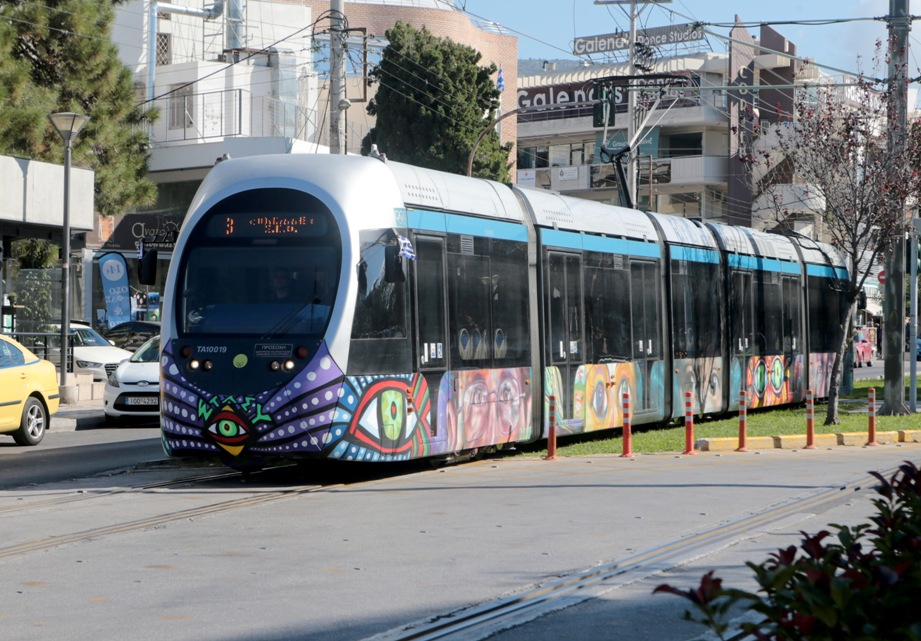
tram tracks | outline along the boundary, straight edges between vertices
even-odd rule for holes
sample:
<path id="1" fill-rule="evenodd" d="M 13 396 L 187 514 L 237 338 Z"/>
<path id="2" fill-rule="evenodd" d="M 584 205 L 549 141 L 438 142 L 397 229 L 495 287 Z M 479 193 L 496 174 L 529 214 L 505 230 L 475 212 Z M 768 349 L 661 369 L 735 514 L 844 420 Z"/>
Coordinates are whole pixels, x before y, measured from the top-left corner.
<path id="1" fill-rule="evenodd" d="M 184 477 L 135 486 L 129 486 L 112 489 L 92 490 L 73 490 L 63 494 L 41 500 L 23 501 L 0 507 L 0 517 L 27 511 L 46 509 L 74 503 L 110 497 L 125 494 L 130 494 L 178 486 L 186 484 L 208 482 L 242 476 L 239 472 L 229 471 L 218 472 Z"/>
<path id="2" fill-rule="evenodd" d="M 341 484 L 327 484 L 305 485 L 289 489 L 274 490 L 244 489 L 246 496 L 180 510 L 170 511 L 112 524 L 30 540 L 0 548 L 0 559 L 8 558 L 69 544 L 93 540 L 108 536 L 156 527 L 165 524 L 233 510 L 248 508 L 298 497 L 303 495 L 328 490 Z M 8 506 L 0 511 L 0 516 L 4 517 L 14 513 L 56 508 L 79 502 L 108 497 L 131 495 L 136 493 L 185 485 L 241 477 L 240 472 L 220 472 L 178 478 L 138 486 L 114 489 L 91 493 L 70 494 L 41 501 L 34 501 L 21 505 Z"/>
<path id="3" fill-rule="evenodd" d="M 753 535 L 769 526 L 844 499 L 865 488 L 875 485 L 877 479 L 868 475 L 855 481 L 777 506 L 715 528 L 638 553 L 616 561 L 563 577 L 529 590 L 457 611 L 441 614 L 424 621 L 370 637 L 364 641 L 427 641 L 461 639 L 468 641 L 485 638 L 503 630 L 523 624 L 556 610 L 564 609 L 598 596 L 614 588 L 632 583 L 727 547 L 733 543 Z M 886 478 L 898 469 L 894 467 L 880 473 Z"/>

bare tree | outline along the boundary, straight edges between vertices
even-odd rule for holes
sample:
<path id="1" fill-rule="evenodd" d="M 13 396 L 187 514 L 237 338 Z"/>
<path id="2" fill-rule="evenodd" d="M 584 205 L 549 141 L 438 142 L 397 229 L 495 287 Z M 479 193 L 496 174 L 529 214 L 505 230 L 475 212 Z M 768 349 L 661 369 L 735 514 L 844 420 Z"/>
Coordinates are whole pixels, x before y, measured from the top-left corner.
<path id="1" fill-rule="evenodd" d="M 891 93 L 878 90 L 870 79 L 849 77 L 841 84 L 802 84 L 796 89 L 794 121 L 777 124 L 764 134 L 750 160 L 761 178 L 756 187 L 764 196 L 771 225 L 779 229 L 793 229 L 798 220 L 811 219 L 820 234 L 843 255 L 849 265 L 848 278 L 834 281 L 845 301 L 835 322 L 841 339 L 833 365 L 826 424 L 839 424 L 838 401 L 844 356 L 851 343 L 850 323 L 865 282 L 874 266 L 904 234 L 906 227 L 904 204 L 907 197 L 917 192 L 919 181 L 909 162 L 910 150 L 918 148 L 919 130 L 915 127 L 902 134 L 911 137 L 902 148 L 907 152 L 896 157 L 888 149 L 887 103 Z M 792 183 L 794 187 L 782 189 L 779 185 Z"/>

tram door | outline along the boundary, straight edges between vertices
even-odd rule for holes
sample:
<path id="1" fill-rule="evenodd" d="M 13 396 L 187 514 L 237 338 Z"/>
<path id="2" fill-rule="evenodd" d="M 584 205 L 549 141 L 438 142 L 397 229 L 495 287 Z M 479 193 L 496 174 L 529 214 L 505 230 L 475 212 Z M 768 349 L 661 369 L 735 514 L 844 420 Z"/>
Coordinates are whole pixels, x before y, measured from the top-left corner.
<path id="1" fill-rule="evenodd" d="M 433 438 L 441 439 L 445 436 L 444 427 L 437 425 L 437 397 L 442 377 L 449 366 L 449 346 L 447 342 L 446 306 L 445 255 L 444 238 L 417 236 L 415 240 L 416 264 L 416 276 L 415 307 L 417 334 L 416 357 L 416 366 L 426 379 L 432 403 L 431 426 Z"/>
<path id="2" fill-rule="evenodd" d="M 790 276 L 783 276 L 782 280 L 783 310 L 783 349 L 789 376 L 790 401 L 798 401 L 804 399 L 804 389 L 805 379 L 804 368 L 806 364 L 801 362 L 797 365 L 797 361 L 802 358 L 803 349 L 801 296 L 802 288 L 798 277 Z"/>
<path id="3" fill-rule="evenodd" d="M 559 388 L 553 391 L 563 398 L 557 398 L 557 409 L 559 418 L 570 418 L 573 414 L 573 381 L 577 370 L 585 361 L 583 326 L 581 256 L 549 251 L 546 285 L 547 324 L 546 349 L 548 367 L 553 368 L 559 373 Z"/>
<path id="4" fill-rule="evenodd" d="M 654 380 L 653 370 L 655 362 L 662 358 L 662 339 L 658 271 L 657 264 L 653 262 L 632 260 L 630 268 L 631 285 L 632 345 L 633 358 L 637 366 L 641 379 L 636 383 L 639 389 L 634 391 L 635 412 L 639 414 L 660 409 L 662 398 L 656 395 L 661 388 L 661 382 Z"/>

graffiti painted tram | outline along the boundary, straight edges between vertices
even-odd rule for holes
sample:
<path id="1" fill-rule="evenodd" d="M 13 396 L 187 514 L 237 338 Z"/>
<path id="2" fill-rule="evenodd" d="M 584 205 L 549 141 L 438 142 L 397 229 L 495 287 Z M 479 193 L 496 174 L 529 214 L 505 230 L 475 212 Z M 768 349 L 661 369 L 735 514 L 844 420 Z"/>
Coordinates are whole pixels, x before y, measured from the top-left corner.
<path id="1" fill-rule="evenodd" d="M 696 414 L 718 414 L 736 409 L 739 390 L 746 390 L 752 407 L 766 407 L 800 402 L 809 388 L 826 395 L 837 336 L 831 322 L 840 303 L 836 285 L 847 269 L 833 249 L 810 240 L 638 211 L 368 158 L 330 155 L 283 155 L 233 159 L 218 164 L 202 184 L 185 219 L 169 269 L 162 327 L 161 425 L 164 448 L 172 456 L 218 456 L 233 467 L 256 467 L 273 458 L 322 458 L 383 462 L 480 452 L 544 438 L 548 432 L 548 399 L 555 398 L 558 430 L 571 434 L 621 427 L 623 391 L 631 391 L 635 424 L 667 422 L 683 414 L 684 391 L 692 390 Z"/>

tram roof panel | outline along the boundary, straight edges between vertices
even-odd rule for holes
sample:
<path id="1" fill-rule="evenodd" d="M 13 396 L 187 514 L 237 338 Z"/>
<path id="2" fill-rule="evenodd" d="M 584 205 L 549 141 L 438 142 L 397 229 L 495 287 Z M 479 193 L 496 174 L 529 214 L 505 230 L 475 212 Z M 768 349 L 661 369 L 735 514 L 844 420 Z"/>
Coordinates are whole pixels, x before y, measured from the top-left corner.
<path id="1" fill-rule="evenodd" d="M 406 206 L 437 211 L 468 213 L 486 217 L 519 222 L 523 222 L 523 215 L 520 206 L 511 189 L 500 183 L 484 179 L 476 179 L 449 173 L 388 161 L 387 165 L 396 180 Z"/>
<path id="2" fill-rule="evenodd" d="M 805 236 L 797 236 L 793 239 L 799 246 L 805 262 L 807 263 L 823 265 L 829 264 L 839 267 L 845 267 L 847 263 L 844 257 L 831 245 L 817 241 Z"/>
<path id="3" fill-rule="evenodd" d="M 649 215 L 660 225 L 664 237 L 668 243 L 717 249 L 718 245 L 710 231 L 695 221 L 678 216 L 650 212 Z"/>
<path id="4" fill-rule="evenodd" d="M 799 255 L 794 244 L 789 237 L 778 234 L 773 234 L 762 231 L 752 229 L 750 231 L 753 240 L 761 256 L 796 262 L 800 262 Z"/>
<path id="5" fill-rule="evenodd" d="M 536 225 L 545 227 L 653 241 L 658 240 L 658 234 L 651 220 L 643 213 L 639 211 L 583 199 L 564 196 L 554 192 L 533 188 L 515 187 L 531 211 Z"/>
<path id="6" fill-rule="evenodd" d="M 764 232 L 750 228 L 733 226 L 719 223 L 708 223 L 708 225 L 719 238 L 726 250 L 732 253 L 800 263 L 800 259 L 793 242 L 786 236 Z"/>

